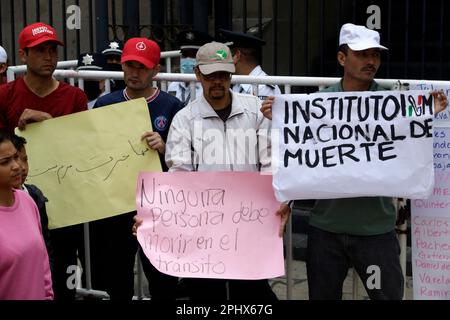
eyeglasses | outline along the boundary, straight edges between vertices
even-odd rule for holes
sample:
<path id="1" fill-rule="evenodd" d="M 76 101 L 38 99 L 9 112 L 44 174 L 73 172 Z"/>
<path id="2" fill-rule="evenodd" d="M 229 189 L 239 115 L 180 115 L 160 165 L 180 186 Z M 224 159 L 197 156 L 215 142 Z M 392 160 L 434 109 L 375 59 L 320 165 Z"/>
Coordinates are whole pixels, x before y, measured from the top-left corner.
<path id="1" fill-rule="evenodd" d="M 214 72 L 210 74 L 206 75 L 205 74 L 201 74 L 203 78 L 207 81 L 218 80 L 226 81 L 231 79 L 232 75 L 232 74 L 227 72 L 223 72 L 219 71 L 220 72 Z"/>

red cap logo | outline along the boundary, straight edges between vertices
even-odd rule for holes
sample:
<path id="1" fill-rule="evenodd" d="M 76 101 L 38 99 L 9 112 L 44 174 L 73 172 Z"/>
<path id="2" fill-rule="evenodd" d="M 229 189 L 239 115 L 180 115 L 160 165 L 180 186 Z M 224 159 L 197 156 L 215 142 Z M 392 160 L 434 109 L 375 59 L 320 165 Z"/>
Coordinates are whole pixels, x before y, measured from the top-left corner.
<path id="1" fill-rule="evenodd" d="M 64 44 L 57 38 L 56 30 L 52 27 L 43 23 L 40 22 L 29 25 L 22 30 L 19 36 L 19 45 L 20 49 L 31 48 L 45 42 L 49 41 L 56 42 L 57 44 L 62 46 Z"/>
<path id="2" fill-rule="evenodd" d="M 146 50 L 146 46 L 144 42 L 138 42 L 136 45 L 136 49 L 142 51 Z"/>
<path id="3" fill-rule="evenodd" d="M 121 63 L 124 63 L 128 61 L 136 61 L 143 64 L 147 69 L 152 69 L 159 64 L 160 58 L 160 48 L 157 43 L 153 41 L 146 38 L 131 38 L 125 43 L 121 60 Z"/>

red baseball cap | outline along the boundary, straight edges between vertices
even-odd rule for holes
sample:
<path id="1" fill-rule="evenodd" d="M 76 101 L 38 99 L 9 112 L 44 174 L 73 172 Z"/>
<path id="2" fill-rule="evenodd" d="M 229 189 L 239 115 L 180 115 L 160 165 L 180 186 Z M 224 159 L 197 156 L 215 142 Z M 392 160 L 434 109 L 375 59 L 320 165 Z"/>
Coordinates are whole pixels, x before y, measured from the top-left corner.
<path id="1" fill-rule="evenodd" d="M 63 46 L 64 44 L 58 39 L 57 34 L 55 29 L 49 25 L 41 22 L 38 22 L 27 26 L 23 29 L 19 35 L 19 45 L 20 49 L 30 48 L 38 45 L 44 42 L 51 41 L 55 42 L 59 45 Z"/>
<path id="2" fill-rule="evenodd" d="M 141 63 L 149 69 L 153 69 L 159 63 L 160 59 L 160 49 L 159 45 L 155 42 L 146 38 L 131 38 L 125 43 L 121 59 L 121 63 L 129 61 L 136 61 Z"/>

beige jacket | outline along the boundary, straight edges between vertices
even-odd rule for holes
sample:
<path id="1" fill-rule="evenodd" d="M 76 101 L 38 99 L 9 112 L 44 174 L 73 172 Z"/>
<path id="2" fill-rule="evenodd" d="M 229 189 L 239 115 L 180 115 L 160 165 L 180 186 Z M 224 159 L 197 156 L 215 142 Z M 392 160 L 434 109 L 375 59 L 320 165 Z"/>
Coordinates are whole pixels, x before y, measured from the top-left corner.
<path id="1" fill-rule="evenodd" d="M 221 119 L 202 95 L 177 113 L 172 121 L 166 145 L 165 159 L 170 171 L 270 171 L 271 165 L 270 121 L 264 118 L 260 111 L 261 103 L 257 97 L 235 93 L 230 90 L 232 97 L 232 107 L 231 114 L 225 122 Z"/>

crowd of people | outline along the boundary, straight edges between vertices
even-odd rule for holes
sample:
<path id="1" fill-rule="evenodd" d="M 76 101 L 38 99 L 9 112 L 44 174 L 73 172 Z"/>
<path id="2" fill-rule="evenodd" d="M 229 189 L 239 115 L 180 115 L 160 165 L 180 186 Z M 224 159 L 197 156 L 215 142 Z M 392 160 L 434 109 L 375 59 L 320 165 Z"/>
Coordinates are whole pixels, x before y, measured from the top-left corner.
<path id="1" fill-rule="evenodd" d="M 79 56 L 77 70 L 124 70 L 124 80 L 111 83 L 111 93 L 106 93 L 104 80 L 91 80 L 83 82 L 84 91 L 52 77 L 58 60 L 58 46 L 64 45 L 58 38 L 54 28 L 41 22 L 24 27 L 19 36 L 19 58 L 28 67 L 24 76 L 0 86 L 0 299 L 42 299 L 73 300 L 77 297 L 75 288 L 67 286 L 67 268 L 83 261 L 83 227 L 79 225 L 49 230 L 45 204 L 48 200 L 37 187 L 25 183 L 28 172 L 28 161 L 24 139 L 13 134 L 15 128 L 25 129 L 26 124 L 139 98 L 146 98 L 153 130 L 143 133 L 141 138 L 150 148 L 158 152 L 163 171 L 271 171 L 270 132 L 273 102 L 281 92 L 277 86 L 261 85 L 254 87 L 248 84 L 231 85 L 232 74 L 266 76 L 261 67 L 261 51 L 264 41 L 249 34 L 220 29 L 218 40 L 194 30 L 180 33 L 177 42 L 181 53 L 180 72 L 195 74 L 197 81 L 195 88 L 183 82 L 171 83 L 166 93 L 153 85 L 153 79 L 160 71 L 160 48 L 157 43 L 146 38 L 131 38 L 124 43 L 112 41 L 97 53 L 87 52 Z M 381 289 L 366 288 L 371 299 L 402 299 L 404 281 L 400 266 L 398 241 L 394 230 L 396 214 L 391 197 L 375 197 L 317 200 L 312 210 L 308 237 L 307 274 L 310 299 L 341 299 L 343 282 L 349 267 L 353 266 L 365 284 L 367 266 L 377 264 L 383 273 Z M 134 211 L 90 223 L 92 285 L 96 289 L 106 291 L 112 300 L 130 300 L 134 294 L 134 269 L 136 253 L 140 256 L 152 299 L 177 299 L 177 287 L 182 283 L 189 300 L 252 300 L 273 301 L 277 299 L 267 280 L 254 280 L 178 278 L 161 273 L 150 263 L 134 236 L 141 222 Z M 384 90 L 374 80 L 385 47 L 381 45 L 378 32 L 354 24 L 344 24 L 340 32 L 337 60 L 343 68 L 343 77 L 339 82 L 323 91 L 371 91 Z M 253 132 L 258 141 L 266 141 L 253 146 L 257 158 L 252 162 L 209 165 L 196 142 L 203 133 L 189 130 L 195 121 L 202 124 L 202 130 L 214 129 L 225 134 L 226 128 L 242 129 Z M 275 214 L 280 216 L 280 237 L 291 212 L 289 203 L 283 203 Z M 441 92 L 433 92 L 437 113 L 447 106 L 447 97 Z M 4 73 L 7 67 L 7 53 L 0 47 L 0 72 Z M 196 90 L 192 100 L 191 88 Z"/>

